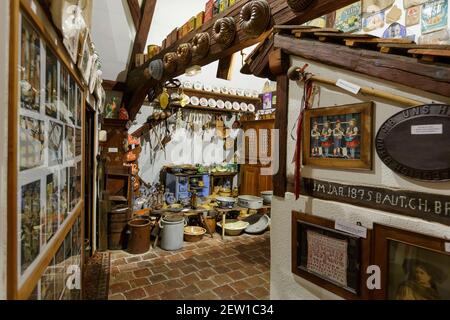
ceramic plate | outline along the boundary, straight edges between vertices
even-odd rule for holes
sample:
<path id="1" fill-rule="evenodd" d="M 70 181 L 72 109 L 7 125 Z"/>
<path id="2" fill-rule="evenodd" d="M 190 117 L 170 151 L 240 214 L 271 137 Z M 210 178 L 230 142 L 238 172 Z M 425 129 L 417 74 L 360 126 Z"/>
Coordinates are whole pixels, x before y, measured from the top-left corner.
<path id="1" fill-rule="evenodd" d="M 212 92 L 212 86 L 210 85 L 204 85 L 204 91 L 211 92 Z"/>
<path id="2" fill-rule="evenodd" d="M 208 107 L 208 100 L 205 98 L 201 98 L 200 101 L 200 105 L 203 107 Z"/>
<path id="3" fill-rule="evenodd" d="M 193 84 L 189 81 L 186 81 L 183 85 L 184 88 L 191 89 L 193 88 Z"/>
<path id="4" fill-rule="evenodd" d="M 251 90 L 245 90 L 244 95 L 247 97 L 252 97 L 253 95 Z"/>
<path id="5" fill-rule="evenodd" d="M 229 94 L 232 95 L 236 95 L 237 93 L 236 89 L 232 88 L 230 89 L 229 90 Z"/>
<path id="6" fill-rule="evenodd" d="M 225 103 L 225 107 L 227 110 L 231 110 L 233 109 L 233 105 L 230 101 L 226 101 Z"/>
<path id="7" fill-rule="evenodd" d="M 248 110 L 248 106 L 247 104 L 243 102 L 243 103 L 240 104 L 240 108 L 243 112 L 247 112 Z"/>
<path id="8" fill-rule="evenodd" d="M 221 89 L 221 93 L 224 94 L 229 94 L 229 89 L 225 87 L 222 87 Z"/>
<path id="9" fill-rule="evenodd" d="M 216 86 L 213 86 L 212 91 L 215 93 L 220 93 L 221 91 L 220 87 Z"/>
<path id="10" fill-rule="evenodd" d="M 237 92 L 236 92 L 238 96 L 244 96 L 245 95 L 245 91 L 242 89 L 237 89 Z"/>
<path id="11" fill-rule="evenodd" d="M 255 89 L 252 93 L 252 97 L 254 98 L 258 98 L 259 96 L 258 90 L 257 92 Z"/>
<path id="12" fill-rule="evenodd" d="M 254 105 L 253 104 L 249 104 L 248 107 L 248 111 L 254 113 L 256 109 Z"/>
<path id="13" fill-rule="evenodd" d="M 217 101 L 217 106 L 219 109 L 223 109 L 225 108 L 225 104 L 224 101 L 220 100 Z"/>
<path id="14" fill-rule="evenodd" d="M 215 100 L 211 98 L 212 99 L 209 99 L 208 103 L 209 107 L 214 108 L 218 105 L 217 104 L 216 100 Z"/>
<path id="15" fill-rule="evenodd" d="M 234 102 L 233 105 L 233 109 L 236 111 L 240 111 L 240 104 L 238 102 Z"/>
<path id="16" fill-rule="evenodd" d="M 195 97 L 191 97 L 190 101 L 193 106 L 197 106 L 201 103 L 200 102 L 199 98 L 194 96 Z"/>
<path id="17" fill-rule="evenodd" d="M 194 89 L 197 90 L 203 90 L 203 84 L 200 82 L 196 82 L 194 85 Z"/>

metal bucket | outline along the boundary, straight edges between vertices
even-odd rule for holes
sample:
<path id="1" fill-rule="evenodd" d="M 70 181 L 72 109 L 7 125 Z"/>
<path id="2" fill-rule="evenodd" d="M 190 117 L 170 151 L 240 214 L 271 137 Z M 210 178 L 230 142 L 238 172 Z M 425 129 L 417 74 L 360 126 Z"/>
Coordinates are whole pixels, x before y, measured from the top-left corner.
<path id="1" fill-rule="evenodd" d="M 142 254 L 148 252 L 150 247 L 151 223 L 152 222 L 148 219 L 137 218 L 139 219 L 134 219 L 128 223 L 128 226 L 130 231 L 130 235 L 128 243 L 128 252 L 132 254 Z"/>
<path id="2" fill-rule="evenodd" d="M 167 251 L 174 251 L 179 250 L 183 248 L 184 238 L 184 227 L 187 226 L 183 215 L 177 215 L 173 216 L 167 216 L 161 219 L 159 223 L 160 228 L 162 233 L 161 248 Z"/>

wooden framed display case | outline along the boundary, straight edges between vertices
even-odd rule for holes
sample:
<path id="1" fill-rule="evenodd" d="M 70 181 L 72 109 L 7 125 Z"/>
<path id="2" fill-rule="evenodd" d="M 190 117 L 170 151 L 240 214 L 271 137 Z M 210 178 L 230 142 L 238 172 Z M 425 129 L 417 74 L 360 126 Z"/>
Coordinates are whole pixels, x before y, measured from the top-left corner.
<path id="1" fill-rule="evenodd" d="M 7 299 L 33 299 L 44 300 L 81 299 L 81 277 L 83 265 L 84 203 L 84 142 L 85 87 L 76 68 L 43 9 L 37 2 L 29 0 L 11 0 L 11 16 L 9 89 L 10 93 L 8 119 L 9 123 L 8 172 L 8 238 Z"/>
<path id="2" fill-rule="evenodd" d="M 371 230 L 367 230 L 367 237 L 364 239 L 335 229 L 335 222 L 327 219 L 292 211 L 292 273 L 344 298 L 350 300 L 369 299 L 369 292 L 366 285 L 367 277 L 366 271 L 370 261 L 371 243 Z"/>

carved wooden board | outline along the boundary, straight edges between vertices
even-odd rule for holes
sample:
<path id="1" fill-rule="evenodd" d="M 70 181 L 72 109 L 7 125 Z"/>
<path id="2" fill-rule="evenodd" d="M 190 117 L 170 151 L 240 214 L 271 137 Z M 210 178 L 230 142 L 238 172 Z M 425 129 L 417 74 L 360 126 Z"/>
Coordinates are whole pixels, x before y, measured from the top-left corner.
<path id="1" fill-rule="evenodd" d="M 302 195 L 310 196 L 315 198 L 340 202 L 379 210 L 423 219 L 429 221 L 450 225 L 450 196 L 416 192 L 398 189 L 390 189 L 378 187 L 350 185 L 304 178 L 302 180 Z"/>
<path id="2" fill-rule="evenodd" d="M 395 115 L 386 121 L 379 131 L 376 140 L 376 149 L 379 156 L 386 165 L 395 172 L 418 180 L 433 181 L 445 181 L 450 180 L 450 105 L 436 105 L 426 105 L 405 110 Z"/>

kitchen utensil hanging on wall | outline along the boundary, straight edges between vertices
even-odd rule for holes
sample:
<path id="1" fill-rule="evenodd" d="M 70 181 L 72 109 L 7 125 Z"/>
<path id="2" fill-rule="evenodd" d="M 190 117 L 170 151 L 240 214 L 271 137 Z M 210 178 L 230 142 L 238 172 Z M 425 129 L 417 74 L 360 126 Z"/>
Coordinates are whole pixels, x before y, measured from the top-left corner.
<path id="1" fill-rule="evenodd" d="M 266 0 L 255 0 L 250 2 L 243 6 L 240 15 L 240 22 L 241 28 L 248 36 L 256 38 L 262 34 L 267 28 L 270 22 L 271 18 L 271 10 L 269 5 Z"/>
<path id="2" fill-rule="evenodd" d="M 200 33 L 196 34 L 192 40 L 192 50 L 193 58 L 196 59 L 196 58 L 200 59 L 205 57 L 208 53 L 210 49 L 210 37 L 209 33 L 204 32 L 206 33 Z"/>
<path id="3" fill-rule="evenodd" d="M 178 57 L 177 53 L 174 52 L 166 53 L 163 59 L 165 73 L 168 75 L 175 73 L 177 69 L 178 65 L 177 61 Z"/>
<path id="4" fill-rule="evenodd" d="M 177 60 L 179 65 L 181 66 L 185 66 L 189 64 L 191 62 L 192 58 L 192 45 L 189 43 L 186 43 L 179 45 L 177 49 Z"/>
<path id="5" fill-rule="evenodd" d="M 219 43 L 224 49 L 230 46 L 234 41 L 236 34 L 236 27 L 234 18 L 230 17 L 226 17 L 224 18 L 218 19 L 214 25 L 212 32 L 213 36 L 217 43 Z"/>

